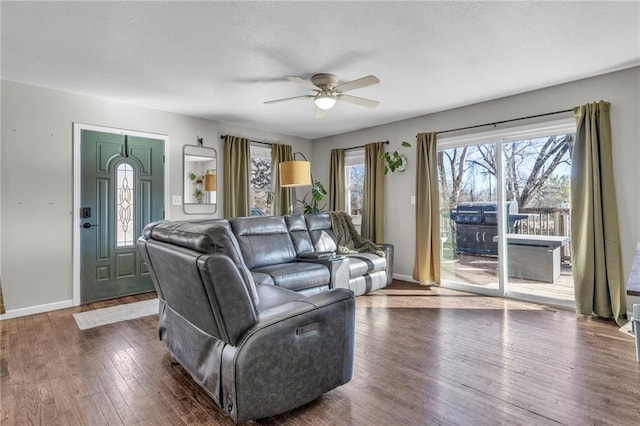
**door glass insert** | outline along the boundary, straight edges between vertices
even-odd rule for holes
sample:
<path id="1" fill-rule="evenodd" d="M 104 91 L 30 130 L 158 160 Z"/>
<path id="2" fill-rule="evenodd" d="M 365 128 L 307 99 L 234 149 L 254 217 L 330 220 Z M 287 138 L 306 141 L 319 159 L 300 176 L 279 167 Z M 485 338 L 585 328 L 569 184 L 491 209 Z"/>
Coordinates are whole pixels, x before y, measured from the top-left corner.
<path id="1" fill-rule="evenodd" d="M 116 247 L 126 247 L 134 245 L 134 200 L 134 171 L 131 165 L 124 163 L 120 163 L 116 169 L 116 222 L 115 226 L 116 230 Z"/>
<path id="2" fill-rule="evenodd" d="M 443 280 L 455 283 L 462 283 L 496 290 L 498 286 L 498 221 L 497 184 L 495 162 L 496 144 L 484 144 L 439 150 L 437 155 L 440 191 L 441 228 L 440 233 L 442 249 L 441 257 L 442 261 L 441 268 Z"/>
<path id="3" fill-rule="evenodd" d="M 505 190 L 507 198 L 513 200 L 519 211 L 506 235 L 508 280 L 507 293 L 518 293 L 553 299 L 567 304 L 574 300 L 574 290 L 571 259 L 570 212 L 570 203 L 571 155 L 574 133 L 567 133 L 528 139 L 521 139 L 503 144 L 503 154 L 505 174 Z"/>

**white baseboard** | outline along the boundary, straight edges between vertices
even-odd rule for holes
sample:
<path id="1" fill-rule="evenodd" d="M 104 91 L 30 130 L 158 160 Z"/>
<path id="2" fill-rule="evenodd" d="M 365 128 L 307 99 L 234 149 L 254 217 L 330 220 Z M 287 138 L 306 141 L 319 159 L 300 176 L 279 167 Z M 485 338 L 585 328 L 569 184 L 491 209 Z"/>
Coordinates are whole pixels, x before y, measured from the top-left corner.
<path id="1" fill-rule="evenodd" d="M 403 281 L 414 283 L 418 283 L 419 285 L 419 282 L 413 279 L 412 276 L 402 274 L 398 274 L 394 273 L 393 276 L 393 278 L 398 280 Z"/>
<path id="2" fill-rule="evenodd" d="M 73 300 L 66 300 L 64 301 L 56 302 L 52 303 L 21 308 L 9 310 L 4 314 L 0 314 L 0 321 L 29 315 L 37 314 L 66 308 L 73 307 Z"/>

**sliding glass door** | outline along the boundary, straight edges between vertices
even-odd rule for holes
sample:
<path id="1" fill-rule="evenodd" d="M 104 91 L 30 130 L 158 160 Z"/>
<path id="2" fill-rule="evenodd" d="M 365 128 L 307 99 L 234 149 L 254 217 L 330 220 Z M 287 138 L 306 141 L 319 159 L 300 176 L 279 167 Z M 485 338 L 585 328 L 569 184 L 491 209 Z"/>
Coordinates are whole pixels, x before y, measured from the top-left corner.
<path id="1" fill-rule="evenodd" d="M 569 221 L 570 215 L 569 195 L 571 154 L 575 128 L 572 122 L 562 122 L 514 130 L 440 140 L 437 159 L 439 176 L 442 254 L 442 285 L 483 294 L 507 296 L 570 306 L 574 299 L 571 269 Z"/>

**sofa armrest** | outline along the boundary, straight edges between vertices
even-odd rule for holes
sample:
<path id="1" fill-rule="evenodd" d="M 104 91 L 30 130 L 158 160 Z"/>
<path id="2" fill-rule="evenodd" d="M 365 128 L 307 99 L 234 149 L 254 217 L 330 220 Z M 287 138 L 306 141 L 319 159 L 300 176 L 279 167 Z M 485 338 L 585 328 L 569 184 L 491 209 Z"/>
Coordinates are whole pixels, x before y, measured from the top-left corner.
<path id="1" fill-rule="evenodd" d="M 221 399 L 225 411 L 237 423 L 256 418 L 261 418 L 281 413 L 311 401 L 326 392 L 351 380 L 354 352 L 355 301 L 351 290 L 336 289 L 309 297 L 304 297 L 264 311 L 255 326 L 250 329 L 236 347 L 228 346 L 224 349 L 221 368 L 222 386 Z"/>
<path id="2" fill-rule="evenodd" d="M 319 251 L 317 252 L 307 252 L 298 254 L 297 259 L 302 260 L 304 261 L 309 260 L 328 259 L 335 256 L 337 254 L 333 251 Z"/>
<path id="3" fill-rule="evenodd" d="M 318 263 L 328 267 L 330 274 L 330 280 L 329 285 L 330 289 L 337 288 L 349 289 L 349 282 L 350 276 L 349 265 L 349 261 L 345 256 L 335 255 L 328 257 L 312 257 L 304 258 L 298 257 L 297 262 L 303 262 Z M 318 252 L 321 253 L 328 253 L 326 252 Z"/>
<path id="4" fill-rule="evenodd" d="M 393 277 L 394 250 L 394 246 L 392 244 L 385 243 L 381 244 L 378 244 L 383 250 L 385 252 L 386 262 L 386 267 L 385 269 L 387 277 L 387 285 L 391 284 Z"/>

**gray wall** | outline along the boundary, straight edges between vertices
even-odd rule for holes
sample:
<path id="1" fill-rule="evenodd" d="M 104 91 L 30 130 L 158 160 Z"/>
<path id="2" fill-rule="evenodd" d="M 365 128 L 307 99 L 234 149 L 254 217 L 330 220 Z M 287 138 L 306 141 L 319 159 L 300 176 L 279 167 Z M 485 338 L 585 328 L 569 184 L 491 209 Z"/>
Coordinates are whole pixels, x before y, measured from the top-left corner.
<path id="1" fill-rule="evenodd" d="M 415 139 L 416 133 L 454 128 L 564 109 L 601 99 L 612 102 L 612 130 L 614 141 L 614 154 L 625 280 L 628 276 L 636 243 L 640 238 L 640 224 L 637 218 L 640 207 L 640 68 L 627 70 L 528 93 L 367 129 L 311 142 L 305 140 L 222 123 L 153 110 L 77 95 L 4 81 L 1 86 L 2 102 L 2 135 L 0 188 L 0 272 L 6 308 L 11 310 L 70 301 L 72 296 L 72 273 L 73 155 L 72 122 L 164 134 L 169 136 L 168 157 L 170 194 L 181 195 L 181 146 L 195 143 L 196 134 L 203 137 L 206 146 L 216 148 L 221 159 L 222 145 L 218 135 L 227 133 L 259 140 L 288 143 L 312 160 L 314 176 L 327 185 L 329 152 L 331 148 L 356 146 L 375 141 L 390 140 L 389 150 L 397 148 L 403 139 L 414 144 L 407 152 L 409 164 L 405 173 L 390 174 L 386 177 L 385 226 L 386 241 L 396 244 L 396 274 L 411 276 L 414 262 L 414 209 L 409 198 L 415 193 Z M 181 207 L 169 206 L 167 216 L 171 219 L 186 219 Z M 220 205 L 216 217 L 222 214 Z M 220 180 L 223 172 L 220 164 Z"/>
<path id="2" fill-rule="evenodd" d="M 640 67 L 509 97 L 375 127 L 314 141 L 313 145 L 314 177 L 328 184 L 329 167 L 319 167 L 329 163 L 330 150 L 334 148 L 358 146 L 371 142 L 387 140 L 391 142 L 386 149 L 390 151 L 399 148 L 402 140 L 412 143 L 412 148 L 403 149 L 408 158 L 408 166 L 405 172 L 389 173 L 385 179 L 385 240 L 396 245 L 395 273 L 409 278 L 413 273 L 415 241 L 415 206 L 410 204 L 410 196 L 415 194 L 415 143 L 417 134 L 423 132 L 438 131 L 568 109 L 581 104 L 602 100 L 612 102 L 611 113 L 614 163 L 623 256 L 623 264 L 626 280 L 630 271 L 632 258 L 636 244 L 640 239 L 640 221 L 638 217 L 640 205 Z M 547 118 L 551 120 L 572 117 L 571 112 Z M 535 121 L 529 120 L 509 123 L 513 126 L 521 126 Z M 428 103 L 429 93 L 423 93 L 425 103 Z M 491 129 L 487 127 L 476 131 Z M 500 128 L 507 128 L 506 124 Z"/>
<path id="3" fill-rule="evenodd" d="M 222 142 L 219 135 L 230 134 L 262 141 L 288 143 L 311 159 L 311 141 L 238 126 L 154 110 L 10 82 L 2 81 L 1 92 L 2 98 L 1 197 L 0 228 L 1 232 L 0 271 L 5 305 L 8 311 L 42 305 L 60 307 L 61 302 L 68 302 L 72 299 L 73 187 L 73 147 L 72 130 L 73 122 L 169 135 L 169 143 L 165 150 L 168 158 L 170 195 L 182 195 L 182 172 L 181 151 L 183 144 L 195 144 L 197 135 L 204 138 L 204 145 L 218 150 L 219 186 L 223 185 Z M 167 206 L 167 219 L 181 219 L 200 216 L 184 215 L 181 206 Z M 215 217 L 222 217 L 222 206 L 219 204 Z"/>

